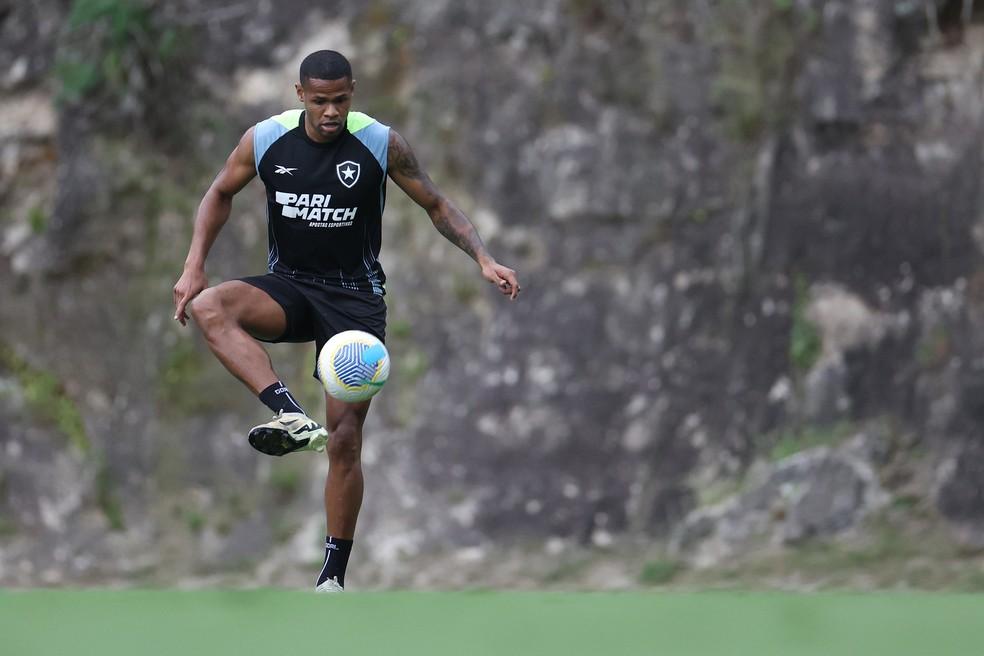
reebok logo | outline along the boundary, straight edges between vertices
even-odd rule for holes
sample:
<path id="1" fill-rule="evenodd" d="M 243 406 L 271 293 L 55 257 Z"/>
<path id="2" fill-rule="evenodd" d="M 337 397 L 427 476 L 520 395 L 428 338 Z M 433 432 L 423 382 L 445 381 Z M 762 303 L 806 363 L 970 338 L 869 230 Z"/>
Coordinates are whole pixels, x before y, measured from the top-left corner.
<path id="1" fill-rule="evenodd" d="M 283 217 L 308 221 L 310 227 L 322 228 L 327 227 L 347 227 L 353 224 L 358 208 L 335 208 L 327 207 L 331 199 L 331 194 L 299 194 L 287 193 L 277 191 L 274 199 L 281 207 L 281 213 Z"/>
<path id="2" fill-rule="evenodd" d="M 275 165 L 275 169 L 274 174 L 287 174 L 292 176 L 293 171 L 297 170 L 297 167 L 291 168 L 286 167 L 282 165 Z"/>

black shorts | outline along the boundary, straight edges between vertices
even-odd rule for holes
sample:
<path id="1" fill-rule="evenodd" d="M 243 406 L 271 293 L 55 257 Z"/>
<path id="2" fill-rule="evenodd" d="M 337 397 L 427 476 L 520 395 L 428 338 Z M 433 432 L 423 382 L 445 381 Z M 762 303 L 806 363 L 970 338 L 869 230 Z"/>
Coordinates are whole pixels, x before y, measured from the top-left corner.
<path id="1" fill-rule="evenodd" d="M 246 277 L 238 279 L 264 291 L 283 308 L 286 316 L 286 331 L 274 340 L 260 340 L 272 343 L 300 343 L 312 341 L 316 343 L 314 375 L 317 379 L 317 357 L 325 343 L 337 333 L 348 330 L 360 330 L 370 333 L 385 342 L 386 306 L 382 296 L 347 289 L 325 283 L 318 279 L 299 275 L 293 276 L 277 273 L 270 273 L 263 275 Z"/>

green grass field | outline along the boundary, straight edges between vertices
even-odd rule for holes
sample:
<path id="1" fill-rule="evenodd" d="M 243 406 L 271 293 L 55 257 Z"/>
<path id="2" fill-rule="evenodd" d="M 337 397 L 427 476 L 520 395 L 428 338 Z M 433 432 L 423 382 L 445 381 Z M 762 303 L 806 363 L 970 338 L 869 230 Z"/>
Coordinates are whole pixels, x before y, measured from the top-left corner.
<path id="1" fill-rule="evenodd" d="M 4 656 L 124 655 L 143 656 L 190 654 L 253 656 L 288 654 L 511 655 L 751 655 L 757 656 L 832 655 L 938 656 L 984 654 L 984 596 L 912 594 L 650 593 L 540 593 L 502 592 L 418 593 L 408 592 L 370 593 L 328 596 L 273 590 L 233 591 L 72 591 L 0 592 L 0 653 Z"/>

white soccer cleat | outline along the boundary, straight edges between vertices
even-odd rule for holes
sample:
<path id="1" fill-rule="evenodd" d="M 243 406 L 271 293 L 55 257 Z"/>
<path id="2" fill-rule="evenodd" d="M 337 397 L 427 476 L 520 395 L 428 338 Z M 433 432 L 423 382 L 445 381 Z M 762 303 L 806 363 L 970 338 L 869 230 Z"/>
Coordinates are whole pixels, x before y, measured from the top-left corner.
<path id="1" fill-rule="evenodd" d="M 303 413 L 285 413 L 281 411 L 269 422 L 257 426 L 251 429 L 248 436 L 249 444 L 262 453 L 273 456 L 281 456 L 296 451 L 308 451 L 323 452 L 329 435 L 326 429 Z"/>
<path id="2" fill-rule="evenodd" d="M 319 593 L 340 593 L 345 591 L 342 585 L 337 582 L 337 576 L 326 580 L 316 587 L 315 591 Z"/>

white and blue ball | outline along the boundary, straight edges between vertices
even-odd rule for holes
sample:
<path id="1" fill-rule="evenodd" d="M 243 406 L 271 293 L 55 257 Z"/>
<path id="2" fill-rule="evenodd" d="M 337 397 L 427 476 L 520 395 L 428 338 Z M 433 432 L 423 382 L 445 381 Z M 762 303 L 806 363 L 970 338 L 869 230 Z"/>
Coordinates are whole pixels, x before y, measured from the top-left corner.
<path id="1" fill-rule="evenodd" d="M 376 337 L 364 331 L 350 330 L 335 334 L 323 347 L 318 358 L 318 376 L 328 394 L 335 399 L 347 402 L 361 402 L 369 399 L 380 390 L 388 378 L 390 363 L 389 355 L 383 343 Z"/>

